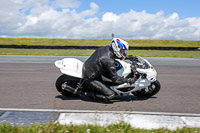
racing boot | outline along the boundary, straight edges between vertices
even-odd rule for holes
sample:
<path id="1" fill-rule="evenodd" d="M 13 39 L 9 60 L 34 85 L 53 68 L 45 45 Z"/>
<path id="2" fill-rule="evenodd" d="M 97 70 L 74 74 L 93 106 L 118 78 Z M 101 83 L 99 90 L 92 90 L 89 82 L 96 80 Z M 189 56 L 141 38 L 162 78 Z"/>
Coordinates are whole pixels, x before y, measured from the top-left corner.
<path id="1" fill-rule="evenodd" d="M 110 100 L 108 98 L 103 95 L 99 94 L 95 94 L 95 98 L 103 101 L 104 102 L 108 102 Z"/>
<path id="2" fill-rule="evenodd" d="M 88 91 L 83 94 L 83 95 L 89 98 L 95 98 L 95 96 L 94 92 L 90 91 Z"/>
<path id="3" fill-rule="evenodd" d="M 103 102 L 111 102 L 109 101 L 115 98 L 115 94 L 114 94 L 107 96 L 97 93 L 96 92 L 95 97 L 98 99 L 103 100 Z"/>
<path id="4" fill-rule="evenodd" d="M 94 99 L 102 100 L 104 102 L 108 102 L 109 100 L 107 97 L 101 94 L 89 91 L 87 93 L 86 91 L 84 95 L 87 97 Z M 110 97 L 109 96 L 109 98 L 110 98 Z"/>

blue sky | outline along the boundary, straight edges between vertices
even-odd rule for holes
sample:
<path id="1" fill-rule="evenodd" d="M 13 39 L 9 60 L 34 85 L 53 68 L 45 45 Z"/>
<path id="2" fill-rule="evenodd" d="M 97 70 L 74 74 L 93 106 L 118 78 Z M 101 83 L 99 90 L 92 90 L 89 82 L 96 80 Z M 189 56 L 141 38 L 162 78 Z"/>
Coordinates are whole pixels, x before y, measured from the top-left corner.
<path id="1" fill-rule="evenodd" d="M 180 16 L 181 17 L 185 18 L 186 17 L 200 17 L 200 0 L 80 0 L 80 8 L 78 8 L 78 11 L 82 11 L 89 8 L 89 4 L 92 2 L 94 2 L 98 4 L 100 8 L 100 12 L 98 14 L 100 17 L 103 13 L 108 12 L 112 12 L 118 14 L 128 12 L 132 9 L 136 11 L 140 12 L 144 10 L 149 13 L 155 13 L 162 10 L 162 12 L 163 10 L 165 15 L 171 14 L 174 12 L 178 13 Z"/>
<path id="2" fill-rule="evenodd" d="M 200 0 L 0 0 L 0 37 L 24 37 L 47 38 L 101 38 L 111 38 L 111 34 L 114 33 L 116 37 L 120 37 L 126 39 L 141 39 L 164 40 L 200 40 Z"/>

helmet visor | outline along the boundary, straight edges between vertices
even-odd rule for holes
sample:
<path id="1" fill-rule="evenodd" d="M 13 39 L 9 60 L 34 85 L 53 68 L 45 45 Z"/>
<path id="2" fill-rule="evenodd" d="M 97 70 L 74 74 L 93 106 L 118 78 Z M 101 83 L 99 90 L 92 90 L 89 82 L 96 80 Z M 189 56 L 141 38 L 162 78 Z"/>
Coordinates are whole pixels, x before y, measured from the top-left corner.
<path id="1" fill-rule="evenodd" d="M 121 49 L 120 48 L 120 53 L 124 56 L 126 56 L 128 51 L 129 50 Z"/>

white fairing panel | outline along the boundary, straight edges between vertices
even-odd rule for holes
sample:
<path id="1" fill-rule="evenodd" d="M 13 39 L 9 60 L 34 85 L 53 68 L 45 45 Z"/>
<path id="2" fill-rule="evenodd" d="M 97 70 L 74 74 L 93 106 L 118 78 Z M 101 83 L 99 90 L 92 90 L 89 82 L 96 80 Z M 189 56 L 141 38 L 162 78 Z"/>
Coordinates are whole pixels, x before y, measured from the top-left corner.
<path id="1" fill-rule="evenodd" d="M 56 67 L 60 68 L 60 71 L 64 74 L 65 74 L 75 77 L 82 78 L 82 70 L 83 62 L 75 58 L 64 58 L 64 59 L 56 61 L 55 64 Z"/>
<path id="2" fill-rule="evenodd" d="M 156 80 L 157 73 L 155 69 L 152 67 L 153 68 L 145 69 L 141 69 L 137 68 L 137 71 L 141 73 L 146 73 L 147 75 L 147 79 L 153 82 L 154 81 Z"/>
<path id="3" fill-rule="evenodd" d="M 123 67 L 119 70 L 117 72 L 118 75 L 121 76 L 125 77 L 129 74 L 131 73 L 131 66 L 130 68 L 131 64 L 127 63 L 124 61 L 123 61 L 116 59 L 119 63 L 120 61 L 120 63 Z"/>

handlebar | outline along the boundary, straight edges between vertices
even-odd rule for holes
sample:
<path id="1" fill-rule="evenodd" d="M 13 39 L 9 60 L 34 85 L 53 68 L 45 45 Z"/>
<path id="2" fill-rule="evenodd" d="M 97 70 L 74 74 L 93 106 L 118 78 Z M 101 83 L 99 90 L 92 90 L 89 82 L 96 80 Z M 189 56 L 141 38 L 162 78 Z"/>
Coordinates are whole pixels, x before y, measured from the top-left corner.
<path id="1" fill-rule="evenodd" d="M 131 61 L 135 61 L 138 62 L 138 58 L 133 56 L 134 55 L 129 55 L 124 58 L 127 59 Z"/>

